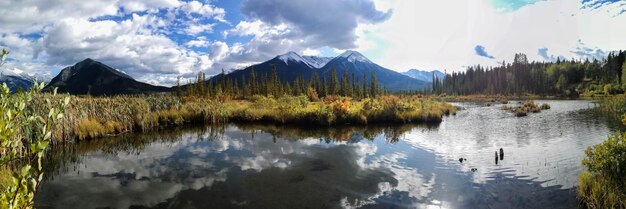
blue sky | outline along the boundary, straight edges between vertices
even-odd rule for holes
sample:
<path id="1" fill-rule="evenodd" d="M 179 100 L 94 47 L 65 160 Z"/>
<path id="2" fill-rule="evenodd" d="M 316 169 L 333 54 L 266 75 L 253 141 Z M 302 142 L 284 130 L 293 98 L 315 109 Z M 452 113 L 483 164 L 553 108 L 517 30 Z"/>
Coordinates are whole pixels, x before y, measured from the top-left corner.
<path id="1" fill-rule="evenodd" d="M 440 0 L 436 1 L 376 0 L 202 0 L 195 1 L 181 0 L 65 0 L 61 1 L 39 0 L 26 1 L 10 0 L 0 2 L 0 47 L 9 49 L 11 53 L 9 61 L 1 70 L 19 73 L 54 76 L 63 68 L 89 57 L 100 61 L 129 74 L 138 80 L 161 85 L 172 85 L 178 76 L 186 79 L 201 71 L 214 75 L 224 69 L 236 69 L 267 60 L 291 50 L 304 55 L 334 56 L 346 50 L 357 50 L 382 66 L 398 71 L 405 71 L 411 69 L 460 71 L 470 64 L 496 65 L 503 60 L 510 60 L 515 53 L 525 53 L 533 61 L 553 61 L 557 58 L 578 59 L 604 57 L 608 52 L 626 48 L 626 14 L 626 0 Z"/>

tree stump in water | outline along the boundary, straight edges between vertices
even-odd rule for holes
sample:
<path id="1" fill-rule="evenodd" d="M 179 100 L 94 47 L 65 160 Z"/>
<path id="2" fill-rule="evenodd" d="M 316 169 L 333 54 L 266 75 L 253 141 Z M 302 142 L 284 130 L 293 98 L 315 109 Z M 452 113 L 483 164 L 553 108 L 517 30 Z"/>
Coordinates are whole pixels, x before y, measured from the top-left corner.
<path id="1" fill-rule="evenodd" d="M 498 152 L 496 150 L 495 155 L 495 164 L 498 165 L 498 158 L 499 160 L 498 156 Z"/>

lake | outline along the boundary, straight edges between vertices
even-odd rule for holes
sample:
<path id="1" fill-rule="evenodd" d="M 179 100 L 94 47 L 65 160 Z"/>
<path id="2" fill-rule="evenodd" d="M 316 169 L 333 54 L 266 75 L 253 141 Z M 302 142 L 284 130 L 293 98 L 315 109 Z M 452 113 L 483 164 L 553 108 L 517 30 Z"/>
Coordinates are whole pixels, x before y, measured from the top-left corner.
<path id="1" fill-rule="evenodd" d="M 579 173 L 584 169 L 581 164 L 585 148 L 602 142 L 612 132 L 606 121 L 582 110 L 596 106 L 592 101 L 536 101 L 550 104 L 551 109 L 519 118 L 509 111 L 501 110 L 500 104 L 487 107 L 477 103 L 454 103 L 462 108 L 457 115 L 447 117 L 438 125 L 345 126 L 325 128 L 263 125 L 230 125 L 218 127 L 193 127 L 154 133 L 130 134 L 90 141 L 51 150 L 47 157 L 47 176 L 35 198 L 37 208 L 291 208 L 576 208 L 577 204 L 575 187 Z M 498 155 L 501 147 L 503 151 L 502 161 Z"/>

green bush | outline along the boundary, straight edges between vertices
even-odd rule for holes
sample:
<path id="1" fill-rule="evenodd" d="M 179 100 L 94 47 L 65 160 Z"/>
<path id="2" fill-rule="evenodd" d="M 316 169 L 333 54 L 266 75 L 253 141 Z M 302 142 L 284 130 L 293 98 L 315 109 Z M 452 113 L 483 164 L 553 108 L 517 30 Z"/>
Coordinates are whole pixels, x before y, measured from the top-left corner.
<path id="1" fill-rule="evenodd" d="M 588 169 L 580 175 L 579 182 L 578 193 L 582 204 L 590 208 L 626 208 L 626 178 L 624 178 L 626 173 L 626 133 L 618 133 L 608 138 L 605 142 L 589 148 L 585 151 L 585 157 L 581 163 Z"/>
<path id="2" fill-rule="evenodd" d="M 58 127 L 59 121 L 63 121 L 65 108 L 69 103 L 71 98 L 65 97 L 64 99 L 56 100 L 47 99 L 39 108 L 45 110 L 43 114 L 39 114 L 28 109 L 26 105 L 31 105 L 34 97 L 40 96 L 40 92 L 43 88 L 45 84 L 36 82 L 33 88 L 27 92 L 12 94 L 5 83 L 0 88 L 0 139 L 0 167 L 4 168 L 9 166 L 18 167 L 9 172 L 13 172 L 11 185 L 4 185 L 3 191 L 0 191 L 0 208 L 32 208 L 35 193 L 39 184 L 43 178 L 42 161 L 44 153 L 51 141 L 53 133 Z M 16 160 L 21 160 L 25 164 L 15 164 Z"/>
<path id="3" fill-rule="evenodd" d="M 583 160 L 583 164 L 591 173 L 601 173 L 617 183 L 622 184 L 626 182 L 626 161 L 626 134 L 618 133 L 613 136 L 610 136 L 607 140 L 602 143 L 589 148 L 585 152 L 586 157 Z"/>

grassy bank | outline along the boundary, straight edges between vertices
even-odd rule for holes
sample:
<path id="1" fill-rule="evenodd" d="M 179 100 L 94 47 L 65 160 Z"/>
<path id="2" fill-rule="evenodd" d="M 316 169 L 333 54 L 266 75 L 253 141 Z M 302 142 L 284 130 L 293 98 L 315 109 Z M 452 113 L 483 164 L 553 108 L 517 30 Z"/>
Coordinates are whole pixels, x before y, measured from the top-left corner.
<path id="1" fill-rule="evenodd" d="M 85 97 L 72 97 L 71 102 L 65 116 L 55 133 L 55 143 L 61 143 L 68 139 L 86 139 L 126 132 L 147 131 L 186 124 L 215 124 L 229 122 L 267 122 L 281 124 L 300 124 L 325 126 L 343 124 L 402 123 L 441 122 L 443 116 L 456 113 L 456 108 L 449 104 L 429 99 L 425 99 L 414 96 L 382 96 L 357 100 L 347 97 L 328 96 L 321 100 L 311 101 L 305 96 L 285 96 L 277 98 L 262 96 L 254 96 L 250 99 L 244 100 L 230 100 L 202 99 L 194 97 L 181 98 L 173 96 L 161 95 L 147 96 Z M 44 95 L 35 99 L 29 107 L 30 111 L 38 112 L 38 104 L 45 103 L 45 99 L 50 99 L 51 95 Z"/>
<path id="2" fill-rule="evenodd" d="M 582 164 L 588 169 L 579 176 L 578 194 L 582 205 L 588 208 L 626 208 L 626 178 L 623 177 L 626 176 L 626 133 L 617 133 L 601 144 L 588 148 L 585 152 L 585 158 Z"/>

